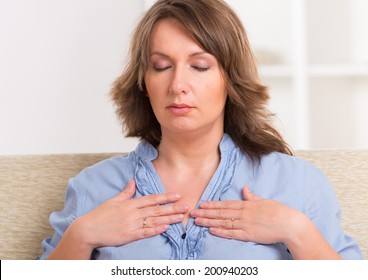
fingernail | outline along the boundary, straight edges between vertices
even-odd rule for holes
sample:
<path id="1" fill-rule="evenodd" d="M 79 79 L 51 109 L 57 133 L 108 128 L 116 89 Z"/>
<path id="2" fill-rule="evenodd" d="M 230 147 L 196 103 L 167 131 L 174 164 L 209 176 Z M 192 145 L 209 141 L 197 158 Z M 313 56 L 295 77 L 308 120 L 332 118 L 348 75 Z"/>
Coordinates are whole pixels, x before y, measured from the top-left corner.
<path id="1" fill-rule="evenodd" d="M 195 218 L 195 222 L 197 225 L 201 225 L 203 221 L 203 218 Z"/>
<path id="2" fill-rule="evenodd" d="M 189 207 L 186 205 L 180 205 L 179 207 L 179 211 L 188 211 Z"/>
<path id="3" fill-rule="evenodd" d="M 166 231 L 169 227 L 168 225 L 163 225 L 160 227 L 162 231 Z"/>
<path id="4" fill-rule="evenodd" d="M 134 185 L 133 181 L 134 183 L 134 179 L 130 179 L 128 182 L 127 187 L 131 187 Z"/>
<path id="5" fill-rule="evenodd" d="M 195 209 L 191 211 L 191 215 L 194 216 L 198 215 L 198 211 L 199 210 Z"/>
<path id="6" fill-rule="evenodd" d="M 200 205 L 201 208 L 205 208 L 208 207 L 208 202 L 202 202 Z"/>
<path id="7" fill-rule="evenodd" d="M 172 199 L 176 199 L 175 200 L 180 198 L 180 195 L 176 193 L 174 193 L 171 195 Z"/>
<path id="8" fill-rule="evenodd" d="M 251 191 L 247 185 L 245 185 L 244 188 L 245 192 L 246 192 L 250 193 Z"/>

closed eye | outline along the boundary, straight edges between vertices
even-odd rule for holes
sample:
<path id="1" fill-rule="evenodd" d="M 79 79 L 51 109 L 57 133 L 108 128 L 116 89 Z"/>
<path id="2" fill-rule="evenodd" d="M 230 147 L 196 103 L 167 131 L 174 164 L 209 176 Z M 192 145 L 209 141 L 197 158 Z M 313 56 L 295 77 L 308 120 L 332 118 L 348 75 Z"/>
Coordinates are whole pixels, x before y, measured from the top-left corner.
<path id="1" fill-rule="evenodd" d="M 170 68 L 172 66 L 161 67 L 157 67 L 155 66 L 153 67 L 156 72 L 162 72 Z"/>
<path id="2" fill-rule="evenodd" d="M 200 72 L 204 72 L 208 70 L 210 68 L 208 67 L 201 67 L 197 66 L 193 66 L 191 67 Z"/>

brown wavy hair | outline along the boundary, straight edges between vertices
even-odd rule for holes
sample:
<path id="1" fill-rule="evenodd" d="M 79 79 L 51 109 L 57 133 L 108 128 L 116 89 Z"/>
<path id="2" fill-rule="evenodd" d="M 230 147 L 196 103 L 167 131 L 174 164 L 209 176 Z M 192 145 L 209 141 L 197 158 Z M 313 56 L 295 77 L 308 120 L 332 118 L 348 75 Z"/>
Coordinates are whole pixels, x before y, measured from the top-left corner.
<path id="1" fill-rule="evenodd" d="M 116 112 L 128 137 L 139 137 L 158 147 L 161 140 L 161 130 L 160 125 L 154 114 L 149 100 L 146 95 L 144 76 L 148 65 L 150 41 L 150 34 L 155 23 L 164 18 L 173 18 L 181 22 L 189 31 L 201 47 L 216 58 L 225 75 L 228 96 L 225 107 L 224 130 L 233 140 L 250 158 L 259 160 L 262 155 L 275 151 L 291 155 L 292 151 L 272 124 L 273 115 L 266 108 L 269 98 L 268 89 L 260 83 L 256 63 L 244 27 L 235 12 L 223 0 L 158 0 L 146 13 L 137 26 L 132 37 L 128 62 L 121 76 L 116 79 L 110 94 L 116 108 Z"/>

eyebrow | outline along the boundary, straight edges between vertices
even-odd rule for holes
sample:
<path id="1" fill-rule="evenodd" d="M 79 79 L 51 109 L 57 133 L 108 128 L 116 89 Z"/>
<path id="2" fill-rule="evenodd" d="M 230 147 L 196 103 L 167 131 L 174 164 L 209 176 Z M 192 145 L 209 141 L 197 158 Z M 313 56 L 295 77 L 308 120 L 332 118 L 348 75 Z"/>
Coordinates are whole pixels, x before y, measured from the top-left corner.
<path id="1" fill-rule="evenodd" d="M 170 56 L 162 52 L 159 51 L 155 51 L 151 53 L 150 52 L 150 56 L 157 55 L 165 57 L 169 57 Z M 204 51 L 198 51 L 200 52 L 195 52 L 190 54 L 189 57 L 193 57 L 205 54 L 209 54 L 208 52 Z"/>

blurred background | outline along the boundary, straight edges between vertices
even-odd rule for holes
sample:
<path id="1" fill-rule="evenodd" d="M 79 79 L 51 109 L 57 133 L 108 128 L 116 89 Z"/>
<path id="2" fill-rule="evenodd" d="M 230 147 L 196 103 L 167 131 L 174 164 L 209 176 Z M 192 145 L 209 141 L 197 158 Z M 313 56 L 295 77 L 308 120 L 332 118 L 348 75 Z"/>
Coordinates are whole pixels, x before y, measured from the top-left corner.
<path id="1" fill-rule="evenodd" d="M 144 0 L 127 1 L 115 0 L 104 1 L 94 0 L 0 0 L 0 155 L 24 154 L 124 152 L 133 150 L 138 140 L 124 138 L 108 95 L 112 83 L 123 69 L 132 30 L 144 12 L 154 1 Z M 243 21 L 259 64 L 261 81 L 269 87 L 271 97 L 270 110 L 276 114 L 275 124 L 294 149 L 350 148 L 355 149 L 368 148 L 368 16 L 368 0 L 227 0 L 229 4 L 236 10 Z"/>

